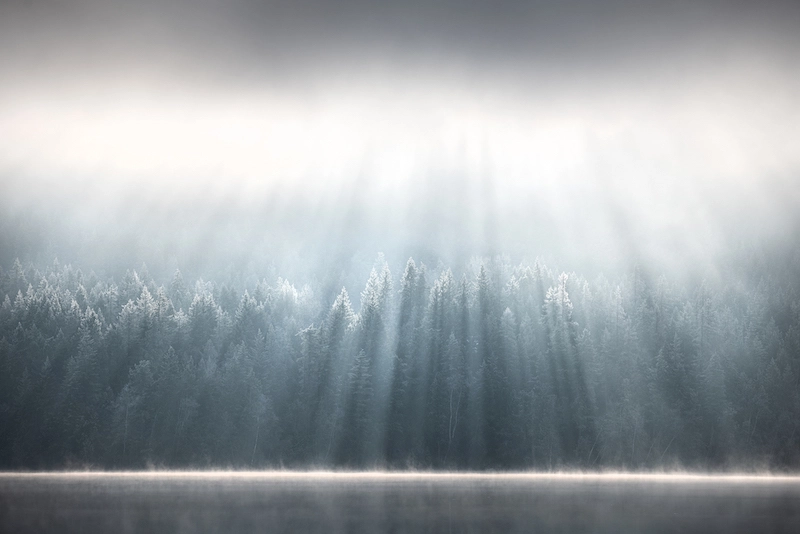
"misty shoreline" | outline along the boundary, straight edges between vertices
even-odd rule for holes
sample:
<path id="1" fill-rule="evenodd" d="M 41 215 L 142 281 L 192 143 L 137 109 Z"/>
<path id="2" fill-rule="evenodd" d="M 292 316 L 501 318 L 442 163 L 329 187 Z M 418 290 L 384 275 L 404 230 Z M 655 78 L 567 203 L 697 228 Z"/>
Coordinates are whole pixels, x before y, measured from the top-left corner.
<path id="1" fill-rule="evenodd" d="M 446 471 L 382 470 L 349 471 L 345 470 L 269 470 L 192 469 L 182 470 L 157 469 L 147 470 L 88 470 L 84 470 L 0 471 L 0 478 L 61 476 L 66 477 L 135 477 L 150 478 L 167 477 L 208 479 L 237 478 L 277 478 L 362 479 L 381 478 L 404 479 L 491 479 L 495 478 L 523 480 L 575 480 L 656 481 L 741 482 L 776 481 L 800 483 L 800 472 L 724 471 L 711 472 L 691 471 L 652 471 L 648 472 L 624 471 L 558 471 L 550 472 L 528 471 Z"/>

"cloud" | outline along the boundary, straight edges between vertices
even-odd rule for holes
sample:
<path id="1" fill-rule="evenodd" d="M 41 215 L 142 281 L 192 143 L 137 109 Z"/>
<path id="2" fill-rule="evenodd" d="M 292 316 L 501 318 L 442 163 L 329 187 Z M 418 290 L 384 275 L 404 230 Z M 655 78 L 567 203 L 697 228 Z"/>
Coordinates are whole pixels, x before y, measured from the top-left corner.
<path id="1" fill-rule="evenodd" d="M 235 220 L 239 233 L 251 226 L 307 237 L 309 227 L 342 228 L 352 243 L 389 241 L 398 249 L 418 247 L 462 255 L 497 250 L 532 255 L 549 253 L 569 261 L 625 262 L 638 255 L 682 262 L 711 256 L 744 234 L 762 236 L 791 228 L 800 158 L 794 146 L 800 117 L 800 82 L 794 68 L 800 52 L 797 5 L 773 2 L 752 7 L 738 3 L 594 2 L 405 2 L 401 4 L 354 2 L 79 2 L 6 2 L 0 9 L 0 67 L 10 74 L 0 90 L 0 162 L 3 216 L 61 212 L 61 225 L 79 235 L 103 221 L 111 243 L 115 229 L 134 228 L 155 213 L 154 227 L 191 226 L 199 211 L 216 214 L 200 225 L 212 234 L 220 219 Z M 374 233 L 374 240 L 356 232 L 349 217 Z"/>

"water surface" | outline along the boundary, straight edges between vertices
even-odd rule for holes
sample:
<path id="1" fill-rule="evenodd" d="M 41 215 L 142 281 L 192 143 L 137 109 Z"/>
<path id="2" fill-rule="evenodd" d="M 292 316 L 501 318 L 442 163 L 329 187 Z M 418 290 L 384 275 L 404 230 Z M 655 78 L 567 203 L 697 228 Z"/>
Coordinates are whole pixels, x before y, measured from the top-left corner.
<path id="1" fill-rule="evenodd" d="M 674 475 L 453 475 L 435 474 L 232 472 L 147 472 L 135 473 L 0 474 L 0 531 L 5 532 L 343 532 L 676 532 L 800 532 L 800 477 L 696 476 Z"/>

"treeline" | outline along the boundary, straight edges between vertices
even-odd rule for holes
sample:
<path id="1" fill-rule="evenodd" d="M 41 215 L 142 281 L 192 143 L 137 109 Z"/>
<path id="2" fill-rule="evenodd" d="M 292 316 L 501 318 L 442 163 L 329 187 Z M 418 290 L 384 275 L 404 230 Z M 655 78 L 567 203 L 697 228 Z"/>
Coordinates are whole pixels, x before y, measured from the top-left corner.
<path id="1" fill-rule="evenodd" d="M 245 289 L 201 280 L 189 285 L 178 271 L 170 283 L 159 287 L 146 273 L 129 272 L 119 283 L 57 263 L 42 269 L 17 263 L 0 273 L 0 366 L 0 467 L 7 469 L 95 466 L 108 468 L 177 467 L 361 467 L 471 469 L 601 469 L 796 467 L 800 464 L 800 301 L 796 277 L 751 274 L 750 280 L 676 285 L 636 268 L 617 282 L 552 272 L 540 264 L 515 266 L 495 258 L 458 278 L 448 270 L 429 271 L 409 260 L 399 278 L 379 261 L 361 293 L 358 314 L 344 288 L 333 302 L 321 302 L 309 287 L 297 289 L 287 281 L 261 282 Z"/>

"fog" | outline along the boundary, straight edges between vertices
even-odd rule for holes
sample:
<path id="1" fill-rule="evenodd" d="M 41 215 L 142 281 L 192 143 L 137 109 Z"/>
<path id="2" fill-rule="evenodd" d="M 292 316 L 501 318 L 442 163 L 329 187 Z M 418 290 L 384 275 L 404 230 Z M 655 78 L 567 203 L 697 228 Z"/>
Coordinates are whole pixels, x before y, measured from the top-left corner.
<path id="1" fill-rule="evenodd" d="M 91 425 L 114 430 L 103 455 L 92 453 L 101 441 L 71 442 L 69 425 L 56 431 L 66 450 L 30 452 L 12 439 L 0 443 L 3 465 L 54 465 L 76 460 L 114 466 L 173 465 L 377 464 L 480 468 L 518 466 L 559 467 L 790 466 L 798 462 L 792 387 L 797 375 L 797 282 L 800 228 L 800 130 L 800 8 L 793 2 L 680 2 L 407 2 L 397 6 L 365 2 L 143 1 L 135 2 L 3 2 L 0 12 L 0 259 L 7 365 L 10 381 L 43 380 L 7 397 L 9 428 L 22 429 L 28 420 L 15 403 L 39 390 L 65 391 L 34 417 L 55 417 L 77 386 L 65 378 L 100 353 L 110 398 L 69 402 L 102 405 Z M 260 395 L 244 401 L 254 419 L 235 431 L 242 442 L 191 450 L 189 434 L 157 426 L 159 408 L 142 408 L 135 445 L 128 445 L 128 410 L 137 395 L 171 404 L 141 384 L 167 357 L 204 366 L 205 380 L 238 380 L 235 351 L 258 371 Z M 392 402 L 410 392 L 390 389 L 407 378 L 426 391 L 441 387 L 435 367 L 450 357 L 450 334 L 463 355 L 461 389 L 472 391 L 468 428 L 446 428 L 447 442 L 462 441 L 455 458 L 442 453 L 434 395 L 431 421 L 398 412 L 422 440 L 392 449 Z M 507 411 L 509 425 L 544 410 L 550 419 L 499 452 L 490 446 L 506 430 L 484 425 L 485 413 Z M 175 403 L 175 427 L 200 434 L 217 419 L 189 416 L 203 397 L 187 389 Z M 353 428 L 341 437 L 314 411 L 300 430 L 289 428 L 299 401 L 323 405 L 332 400 L 330 419 Z M 668 392 L 653 411 L 634 414 L 629 403 L 651 397 L 648 380 L 674 363 L 674 375 L 652 379 Z M 331 362 L 316 391 L 301 389 L 307 361 Z M 531 374 L 554 400 L 549 405 L 531 384 L 507 381 L 538 360 Z M 397 378 L 402 356 L 426 371 Z M 267 413 L 274 413 L 272 441 L 258 443 Z M 769 388 L 772 364 L 785 380 L 783 394 Z M 139 315 L 163 330 L 137 337 Z M 621 428 L 635 428 L 632 451 L 622 447 Z M 710 394 L 724 375 L 725 407 Z M 369 413 L 353 411 L 366 398 L 376 406 Z M 773 392 L 747 404 L 761 385 Z M 252 303 L 254 323 L 238 324 Z M 635 451 L 639 431 L 649 451 Z M 699 426 L 722 420 L 709 435 Z M 202 305 L 213 323 L 199 322 Z M 755 383 L 735 382 L 750 372 Z M 31 312 L 46 301 L 48 313 Z"/>
<path id="2" fill-rule="evenodd" d="M 730 246 L 792 239 L 796 234 L 798 100 L 796 6 L 774 3 L 757 8 L 721 2 L 700 5 L 614 2 L 598 6 L 591 3 L 410 4 L 402 8 L 349 2 L 329 4 L 232 2 L 104 3 L 4 3 L 2 18 L 4 84 L 0 96 L 0 171 L 2 175 L 3 259 L 54 257 L 113 273 L 145 262 L 151 271 L 168 277 L 176 267 L 196 272 L 270 262 L 291 270 L 336 257 L 346 262 L 359 253 L 371 261 L 379 251 L 401 264 L 412 254 L 431 263 L 463 264 L 472 257 L 507 253 L 516 261 L 543 257 L 562 268 L 597 274 L 652 262 L 666 270 L 712 269 Z M 224 248 L 210 261 L 212 242 Z"/>

